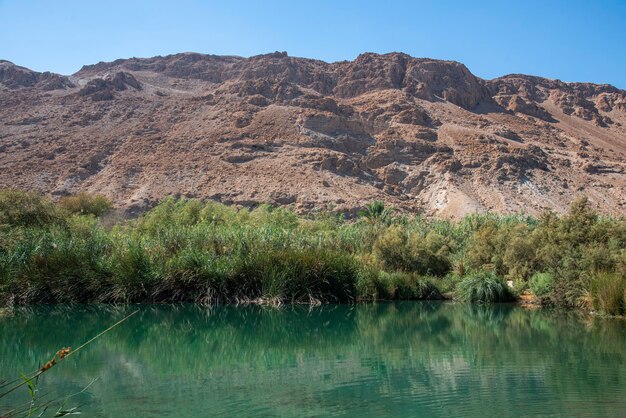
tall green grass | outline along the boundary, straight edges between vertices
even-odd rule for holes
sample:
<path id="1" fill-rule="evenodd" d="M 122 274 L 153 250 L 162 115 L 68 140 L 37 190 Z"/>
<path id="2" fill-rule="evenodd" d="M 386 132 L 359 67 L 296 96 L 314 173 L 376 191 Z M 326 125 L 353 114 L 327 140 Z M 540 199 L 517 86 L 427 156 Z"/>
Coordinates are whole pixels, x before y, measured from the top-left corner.
<path id="1" fill-rule="evenodd" d="M 553 279 L 551 274 L 547 273 L 541 273 L 539 272 L 534 274 L 530 279 L 529 284 L 533 294 L 540 298 L 546 297 L 550 295 L 553 289 Z"/>
<path id="2" fill-rule="evenodd" d="M 477 303 L 494 303 L 511 302 L 515 300 L 515 296 L 507 284 L 493 273 L 489 272 L 480 272 L 468 276 L 462 279 L 458 284 L 456 290 L 456 294 L 459 299 L 466 302 Z"/>
<path id="3" fill-rule="evenodd" d="M 615 273 L 606 273 L 602 272 L 594 276 L 591 282 L 591 290 L 594 308 L 604 313 L 611 315 L 626 315 L 626 277 Z"/>

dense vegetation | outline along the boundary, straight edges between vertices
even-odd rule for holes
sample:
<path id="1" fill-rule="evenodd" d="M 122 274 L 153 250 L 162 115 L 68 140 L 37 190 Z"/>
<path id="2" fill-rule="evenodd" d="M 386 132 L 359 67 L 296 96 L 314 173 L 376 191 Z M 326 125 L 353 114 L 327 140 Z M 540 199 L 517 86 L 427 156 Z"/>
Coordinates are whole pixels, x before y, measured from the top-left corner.
<path id="1" fill-rule="evenodd" d="M 538 218 L 519 215 L 474 214 L 458 221 L 441 220 L 397 214 L 377 201 L 363 210 L 357 220 L 347 221 L 337 214 L 323 213 L 301 218 L 289 209 L 261 206 L 253 210 L 239 209 L 212 202 L 167 199 L 138 219 L 105 227 L 101 218 L 111 206 L 103 197 L 84 195 L 63 199 L 57 204 L 32 192 L 4 191 L 0 193 L 0 300 L 5 304 L 96 302 L 138 302 L 187 301 L 215 303 L 261 300 L 273 303 L 394 299 L 432 299 L 451 292 L 461 300 L 486 303 L 512 301 L 518 293 L 530 289 L 543 303 L 566 307 L 586 306 L 611 315 L 626 313 L 626 220 L 598 216 L 583 197 L 574 203 L 567 214 L 560 216 L 548 212 Z M 513 281 L 514 290 L 505 281 Z"/>

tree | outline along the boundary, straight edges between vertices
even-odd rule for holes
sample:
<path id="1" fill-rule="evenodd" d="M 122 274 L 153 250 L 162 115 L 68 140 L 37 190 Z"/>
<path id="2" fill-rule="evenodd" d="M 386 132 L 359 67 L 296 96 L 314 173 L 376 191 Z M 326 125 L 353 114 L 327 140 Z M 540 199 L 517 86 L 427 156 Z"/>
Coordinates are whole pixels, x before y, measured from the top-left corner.
<path id="1" fill-rule="evenodd" d="M 393 215 L 394 209 L 386 207 L 383 201 L 375 201 L 367 205 L 363 210 L 359 211 L 359 216 L 366 218 L 369 222 L 374 223 L 383 223 L 387 224 L 391 222 Z"/>

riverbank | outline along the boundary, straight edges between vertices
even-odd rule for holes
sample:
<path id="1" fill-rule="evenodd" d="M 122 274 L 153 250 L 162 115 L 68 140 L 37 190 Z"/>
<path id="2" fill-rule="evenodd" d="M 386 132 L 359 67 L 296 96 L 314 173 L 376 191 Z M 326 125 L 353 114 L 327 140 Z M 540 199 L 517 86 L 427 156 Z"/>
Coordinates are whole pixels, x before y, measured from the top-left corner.
<path id="1" fill-rule="evenodd" d="M 584 197 L 575 202 L 569 212 L 561 217 L 549 212 L 538 218 L 519 215 L 476 214 L 457 221 L 432 219 L 396 213 L 378 202 L 366 207 L 358 219 L 349 221 L 331 212 L 302 217 L 287 209 L 262 206 L 253 210 L 239 209 L 212 202 L 167 199 L 137 220 L 113 222 L 105 215 L 109 206 L 104 198 L 82 195 L 54 203 L 31 192 L 0 191 L 0 304 L 192 302 L 205 304 L 268 301 L 274 304 L 440 299 L 447 293 L 462 301 L 484 303 L 515 301 L 522 292 L 530 292 L 543 304 L 567 307 L 582 307 L 613 315 L 624 314 L 626 303 L 626 223 L 624 219 L 600 217 L 590 209 Z"/>

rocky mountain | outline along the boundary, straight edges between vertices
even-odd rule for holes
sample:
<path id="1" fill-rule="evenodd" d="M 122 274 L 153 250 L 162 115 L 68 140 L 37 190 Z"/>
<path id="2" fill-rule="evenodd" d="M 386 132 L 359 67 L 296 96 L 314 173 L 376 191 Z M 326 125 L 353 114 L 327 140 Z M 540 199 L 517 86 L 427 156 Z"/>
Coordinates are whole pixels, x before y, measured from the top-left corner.
<path id="1" fill-rule="evenodd" d="M 132 58 L 86 66 L 71 76 L 37 72 L 0 60 L 0 187 L 35 188 L 55 196 L 86 190 L 105 194 L 130 213 L 141 211 L 169 194 L 246 205 L 262 203 L 289 204 L 303 212 L 326 208 L 350 212 L 377 198 L 399 208 L 451 217 L 482 210 L 539 212 L 547 208 L 562 212 L 577 195 L 586 194 L 603 213 L 624 215 L 626 207 L 626 91 L 607 85 L 571 83 L 518 74 L 490 80 L 477 78 L 461 63 L 411 57 L 402 53 L 360 55 L 356 60 L 330 63 L 276 53 L 247 58 L 186 53 L 145 59 Z"/>

